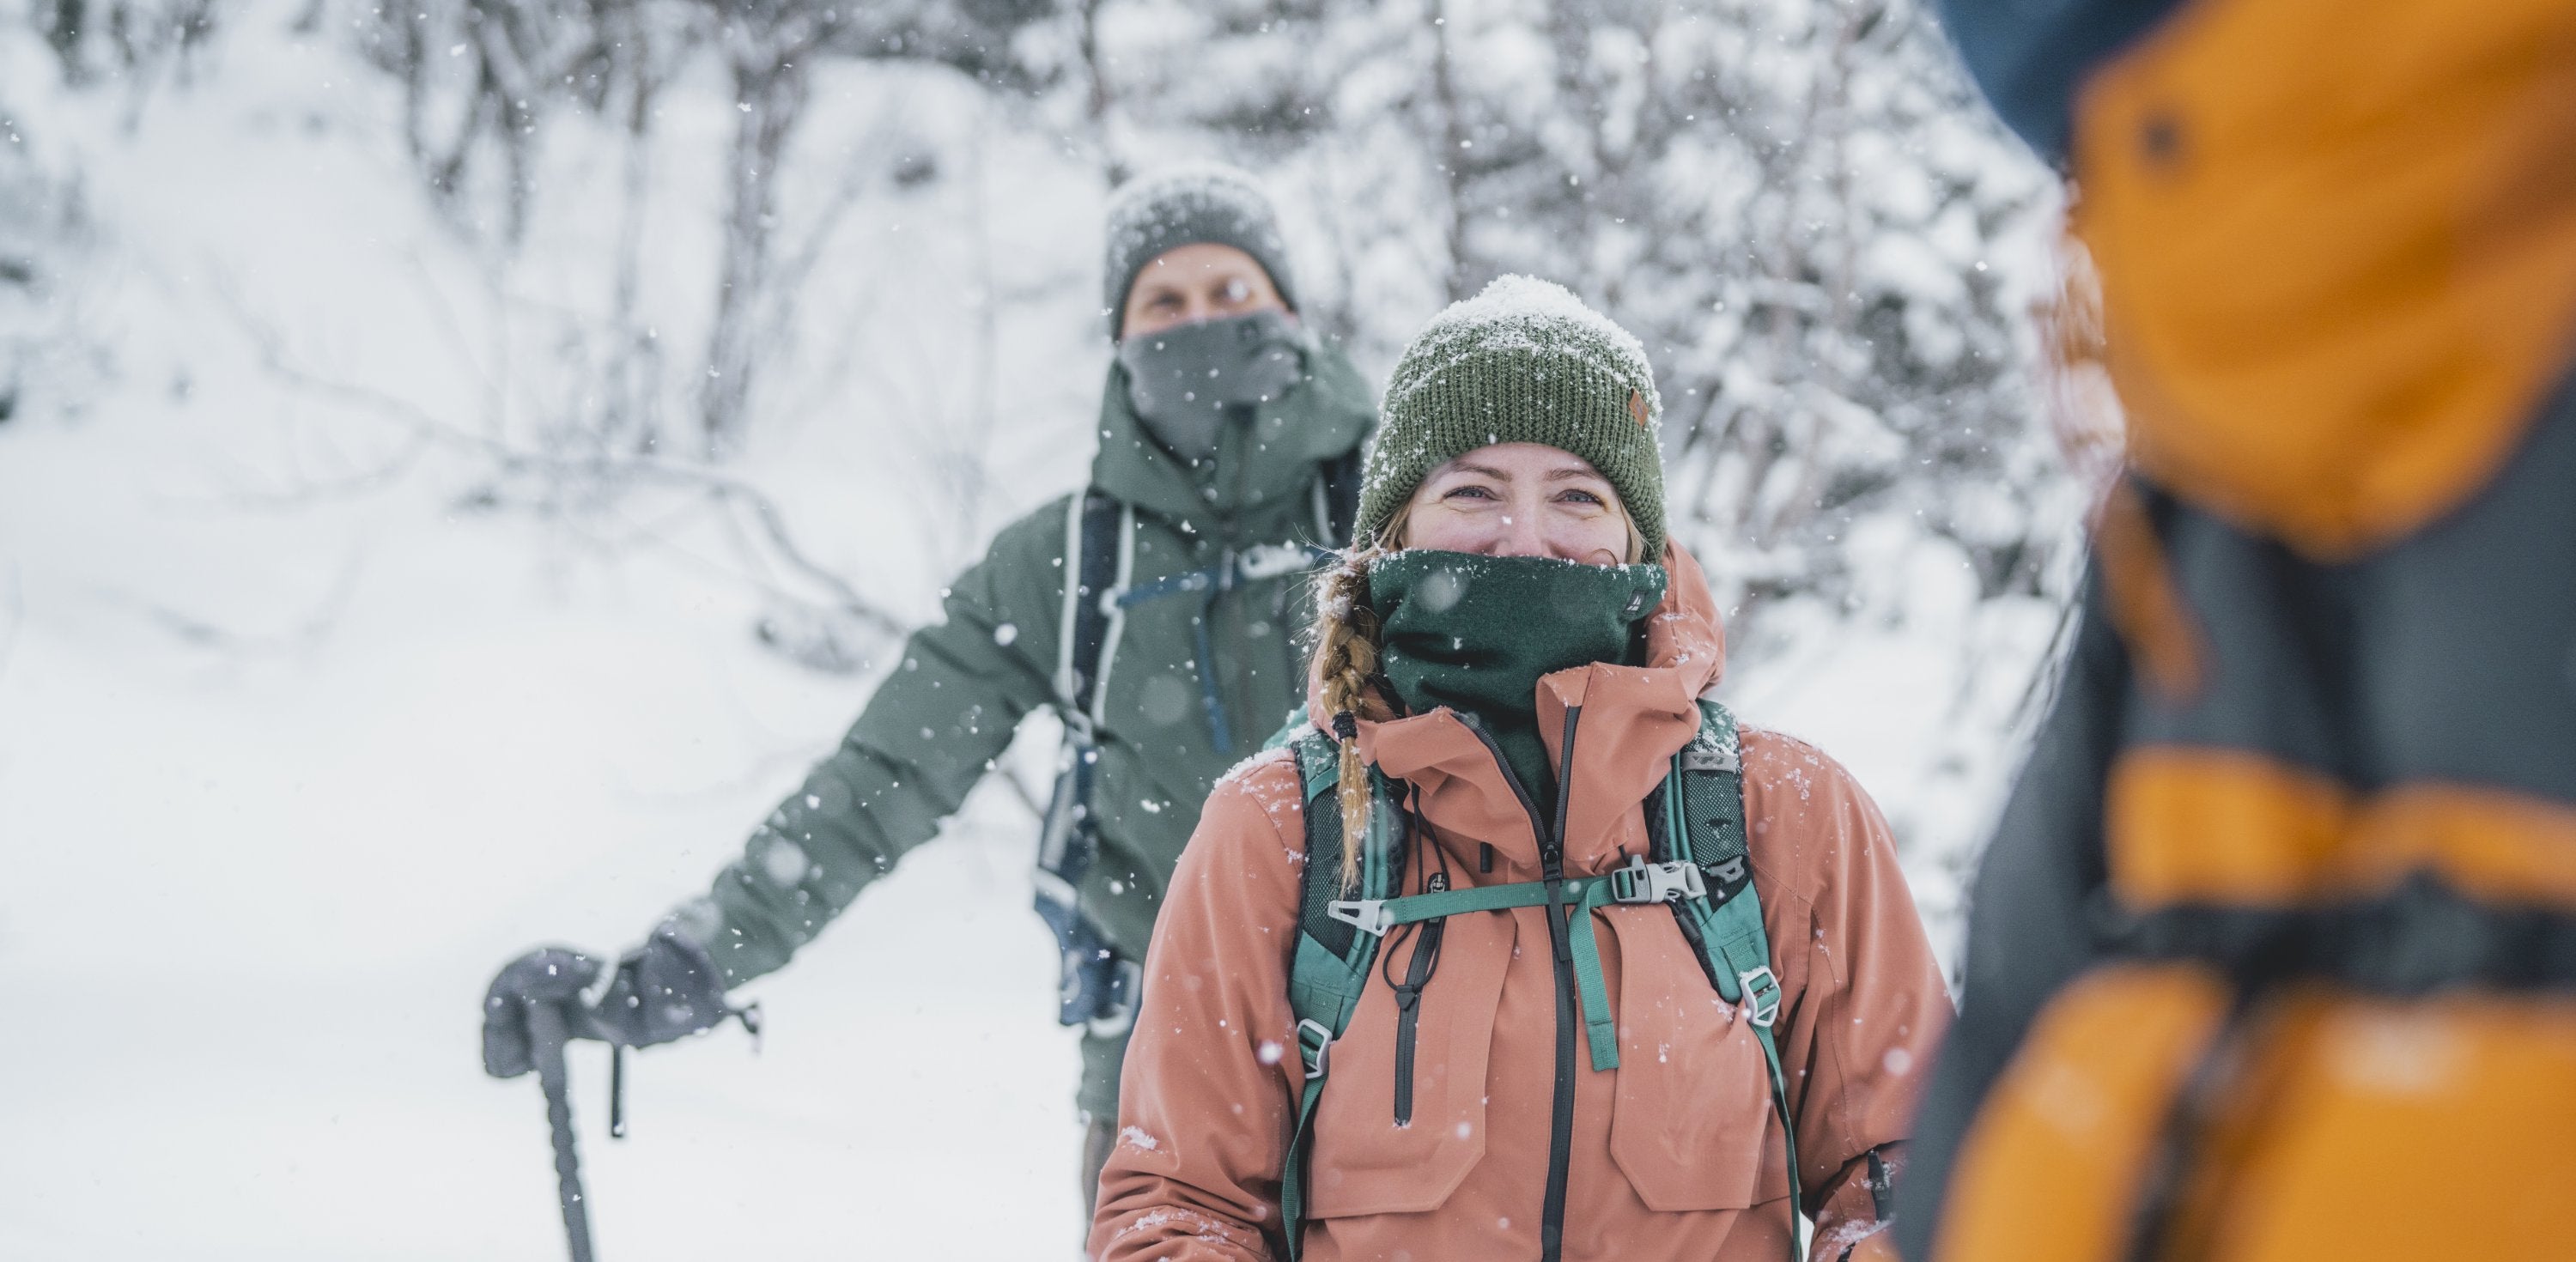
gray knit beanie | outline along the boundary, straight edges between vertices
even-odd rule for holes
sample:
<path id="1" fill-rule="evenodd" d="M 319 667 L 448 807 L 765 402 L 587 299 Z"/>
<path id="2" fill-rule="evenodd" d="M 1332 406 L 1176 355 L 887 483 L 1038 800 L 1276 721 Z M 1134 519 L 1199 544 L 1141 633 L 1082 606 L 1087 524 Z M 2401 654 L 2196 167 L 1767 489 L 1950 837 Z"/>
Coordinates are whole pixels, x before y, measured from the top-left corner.
<path id="1" fill-rule="evenodd" d="M 1559 285 L 1522 276 L 1499 277 L 1476 297 L 1453 304 L 1432 319 L 1408 347 L 1390 377 L 1377 436 L 1368 453 L 1357 525 L 1359 539 L 1373 538 L 1439 464 L 1482 447 L 1507 442 L 1536 442 L 1583 457 L 1611 483 L 1641 534 L 1647 563 L 1660 563 L 1666 540 L 1663 473 L 1657 438 L 1661 403 L 1642 344 Z"/>
<path id="2" fill-rule="evenodd" d="M 1123 336 L 1123 313 L 1129 291 L 1139 273 L 1156 257 L 1179 246 L 1197 243 L 1223 244 L 1244 250 L 1264 268 L 1284 302 L 1293 310 L 1298 306 L 1284 242 L 1272 204 L 1249 173 L 1221 163 L 1190 163 L 1165 167 L 1131 179 L 1114 191 L 1107 215 L 1104 304 L 1114 339 Z"/>

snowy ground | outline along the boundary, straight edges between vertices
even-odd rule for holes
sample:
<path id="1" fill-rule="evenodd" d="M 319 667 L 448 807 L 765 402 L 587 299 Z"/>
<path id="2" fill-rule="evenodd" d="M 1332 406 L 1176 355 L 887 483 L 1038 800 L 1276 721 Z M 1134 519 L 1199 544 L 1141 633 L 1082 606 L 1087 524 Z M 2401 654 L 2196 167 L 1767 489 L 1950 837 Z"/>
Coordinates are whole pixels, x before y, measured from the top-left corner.
<path id="1" fill-rule="evenodd" d="M 740 604 L 663 574 L 595 575 L 557 591 L 536 571 L 518 523 L 399 525 L 410 503 L 245 518 L 180 499 L 194 453 L 167 451 L 141 421 L 102 418 L 77 429 L 0 436 L 0 574 L 17 606 L 0 700 L 0 1004 L 21 1016 L 0 1025 L 0 1255 L 12 1258 L 547 1258 L 559 1253 L 536 1090 L 483 1079 L 476 1062 L 477 998 L 491 967 L 526 945 L 551 938 L 614 951 L 712 867 L 858 705 L 862 685 L 810 675 L 748 648 Z M 764 987 L 772 1033 L 758 1058 L 737 1032 L 637 1057 L 629 1080 L 635 1138 L 604 1139 L 605 1061 L 575 1065 L 604 1256 L 700 1258 L 743 1244 L 961 1257 L 1040 1257 L 1071 1245 L 1072 1043 L 1052 1024 L 1049 945 L 1027 907 L 1022 808 L 989 794 L 961 828 L 884 884 L 807 961 Z M 255 643 L 193 644 L 156 612 L 182 605 Z M 365 539 L 363 567 L 333 571 Z"/>
<path id="2" fill-rule="evenodd" d="M 0 1002 L 0 1188 L 0 1256 L 31 1259 L 548 1258 L 560 1253 L 534 1084 L 489 1082 L 475 1063 L 478 990 L 496 963 L 543 939 L 616 950 L 694 887 L 857 707 L 864 685 L 805 673 L 749 648 L 741 597 L 655 565 L 548 577 L 516 521 L 442 522 L 408 498 L 251 516 L 194 501 L 207 454 L 157 420 L 99 417 L 78 427 L 0 434 L 0 587 L 15 609 L 0 692 Z M 989 794 L 961 828 L 884 884 L 801 966 L 764 986 L 773 1028 L 758 1058 L 737 1032 L 641 1056 L 629 1067 L 634 1139 L 604 1139 L 605 1061 L 575 1065 L 604 1257 L 699 1259 L 742 1244 L 959 1257 L 1040 1257 L 1071 1246 L 1072 1043 L 1052 1024 L 1049 945 L 1026 905 L 1026 827 L 1018 805 Z"/>
<path id="3" fill-rule="evenodd" d="M 643 529 L 459 507 L 478 477 L 471 453 L 419 441 L 381 402 L 467 417 L 490 392 L 509 315 L 426 211 L 380 129 L 387 104 L 339 55 L 275 37 L 227 42 L 220 91 L 158 98 L 132 118 L 113 93 L 47 96 L 31 36 L 0 39 L 0 77 L 56 162 L 81 169 L 100 244 L 73 300 L 83 332 L 113 352 L 88 390 L 0 424 L 0 1012 L 0 1257 L 42 1260 L 553 1259 L 562 1253 L 536 1087 L 486 1080 L 476 1062 L 479 989 L 499 962 L 542 940 L 615 952 L 705 879 L 858 709 L 869 680 L 803 671 L 756 646 L 745 630 L 763 609 L 711 520 Z M 630 1063 L 631 1139 L 606 1139 L 604 1057 L 576 1060 L 575 1085 L 602 1257 L 698 1260 L 729 1253 L 976 1258 L 1071 1256 L 1077 1239 L 1073 1038 L 1052 1023 L 1052 949 L 1028 905 L 1029 815 L 991 785 L 947 836 L 879 885 L 794 968 L 759 985 L 771 1032 L 760 1056 L 732 1029 Z M 1006 518 L 1075 482 L 1105 347 L 1085 322 L 1096 191 L 1004 152 L 1017 178 L 979 203 L 1006 257 L 1059 259 L 999 320 L 997 430 L 967 436 L 994 477 L 961 515 L 955 485 L 922 471 L 955 464 L 939 323 L 936 250 L 907 242 L 862 281 L 822 286 L 805 309 L 881 362 L 804 364 L 788 408 L 739 472 L 774 493 L 816 553 L 909 619 L 933 609 L 939 579 Z M 2011 698 L 1961 695 L 1961 646 L 1989 642 L 2030 657 L 2054 621 L 2048 609 L 1978 607 L 1961 558 L 1921 539 L 1889 539 L 1885 588 L 1772 669 L 1732 681 L 1747 719 L 1806 735 L 1850 763 L 1911 834 L 1938 838 L 1908 855 L 1919 897 L 1949 931 L 1961 845 L 1991 808 L 1995 777 L 1929 766 L 1931 729 L 1962 711 L 1988 722 Z M 883 239 L 955 207 L 862 207 L 849 232 Z M 593 226 L 576 212 L 538 226 L 568 243 Z M 880 387 L 878 411 L 842 406 L 855 381 Z M 1015 760 L 1025 774 L 1049 735 L 1032 729 Z M 676 157 L 660 179 L 711 185 Z"/>

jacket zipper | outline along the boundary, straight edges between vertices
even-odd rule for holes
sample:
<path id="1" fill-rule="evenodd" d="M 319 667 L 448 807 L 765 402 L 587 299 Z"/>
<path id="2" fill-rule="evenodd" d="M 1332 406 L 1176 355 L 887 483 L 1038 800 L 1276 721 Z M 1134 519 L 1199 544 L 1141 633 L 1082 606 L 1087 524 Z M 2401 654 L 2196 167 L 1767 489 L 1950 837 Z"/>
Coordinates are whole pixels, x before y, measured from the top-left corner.
<path id="1" fill-rule="evenodd" d="M 1393 989 L 1399 1013 L 1396 1048 L 1394 1094 L 1394 1124 L 1399 1127 L 1408 1127 L 1412 1120 L 1415 1079 L 1415 1056 L 1420 999 L 1439 953 L 1445 920 L 1431 920 L 1423 924 L 1407 969 L 1406 980 Z M 1426 879 L 1426 892 L 1441 892 L 1449 888 L 1445 873 L 1434 872 Z"/>
<path id="2" fill-rule="evenodd" d="M 1570 772 L 1580 706 L 1566 709 L 1560 760 L 1555 828 L 1548 828 L 1535 803 L 1490 735 L 1474 724 L 1467 725 L 1486 746 L 1528 816 L 1539 844 L 1548 901 L 1548 918 L 1556 986 L 1557 1010 L 1555 1076 L 1552 1103 L 1549 1158 L 1541 1221 L 1542 1262 L 1560 1262 L 1572 1132 L 1576 1064 L 1577 992 L 1566 912 L 1562 841 L 1570 796 Z"/>

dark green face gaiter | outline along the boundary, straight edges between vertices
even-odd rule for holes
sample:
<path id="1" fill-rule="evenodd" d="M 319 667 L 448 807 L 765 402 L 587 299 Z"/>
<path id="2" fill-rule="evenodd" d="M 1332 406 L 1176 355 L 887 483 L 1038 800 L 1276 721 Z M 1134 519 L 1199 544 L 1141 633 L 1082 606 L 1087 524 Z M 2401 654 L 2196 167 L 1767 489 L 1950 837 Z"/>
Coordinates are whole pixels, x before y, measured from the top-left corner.
<path id="1" fill-rule="evenodd" d="M 1471 717 L 1496 741 L 1512 771 L 1544 811 L 1552 806 L 1555 779 L 1536 723 L 1535 688 L 1545 674 L 1598 662 L 1627 662 L 1637 641 L 1636 628 L 1661 600 L 1668 577 L 1658 565 L 1599 566 L 1540 557 L 1502 557 L 1413 549 L 1378 560 L 1369 570 L 1369 602 L 1381 622 L 1382 670 L 1410 713 L 1445 706 Z"/>

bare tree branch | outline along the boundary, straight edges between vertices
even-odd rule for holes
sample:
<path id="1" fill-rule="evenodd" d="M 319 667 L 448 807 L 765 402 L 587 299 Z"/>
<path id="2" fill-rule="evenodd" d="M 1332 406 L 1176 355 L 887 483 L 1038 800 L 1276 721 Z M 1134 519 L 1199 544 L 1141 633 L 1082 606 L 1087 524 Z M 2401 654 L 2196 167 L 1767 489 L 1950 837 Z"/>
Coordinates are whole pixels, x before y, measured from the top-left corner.
<path id="1" fill-rule="evenodd" d="M 413 402 L 384 391 L 315 374 L 292 362 L 278 334 L 249 313 L 228 285 L 217 286 L 255 348 L 265 371 L 290 386 L 371 414 L 407 430 L 419 441 L 482 460 L 502 474 L 601 487 L 627 486 L 639 481 L 693 490 L 749 515 L 781 564 L 830 596 L 828 601 L 812 602 L 737 570 L 728 576 L 778 597 L 800 603 L 822 603 L 891 638 L 908 634 L 910 627 L 864 595 L 843 576 L 812 558 L 796 540 L 780 505 L 764 490 L 720 468 L 647 453 L 607 453 L 566 455 L 530 450 L 458 427 Z"/>

